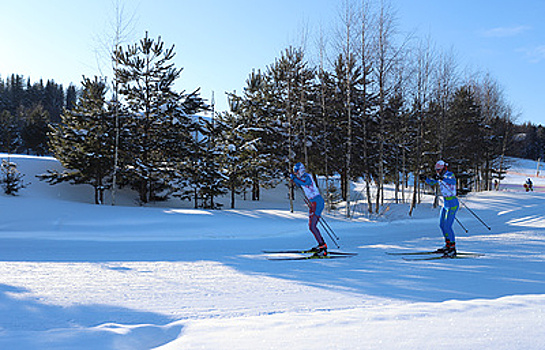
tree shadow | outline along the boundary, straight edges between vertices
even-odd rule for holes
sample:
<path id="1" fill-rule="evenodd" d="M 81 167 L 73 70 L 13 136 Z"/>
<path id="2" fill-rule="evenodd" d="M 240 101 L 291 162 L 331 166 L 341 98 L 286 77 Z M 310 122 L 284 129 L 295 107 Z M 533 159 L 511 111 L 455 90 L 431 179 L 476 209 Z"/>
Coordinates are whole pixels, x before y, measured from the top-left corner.
<path id="1" fill-rule="evenodd" d="M 111 349 L 123 347 L 134 349 L 147 349 L 156 347 L 174 340 L 179 336 L 182 326 L 166 316 L 154 313 L 138 311 L 119 307 L 104 305 L 78 305 L 66 307 L 46 304 L 28 296 L 29 291 L 25 289 L 0 283 L 0 309 L 2 313 L 0 317 L 0 349 L 82 349 Z"/>

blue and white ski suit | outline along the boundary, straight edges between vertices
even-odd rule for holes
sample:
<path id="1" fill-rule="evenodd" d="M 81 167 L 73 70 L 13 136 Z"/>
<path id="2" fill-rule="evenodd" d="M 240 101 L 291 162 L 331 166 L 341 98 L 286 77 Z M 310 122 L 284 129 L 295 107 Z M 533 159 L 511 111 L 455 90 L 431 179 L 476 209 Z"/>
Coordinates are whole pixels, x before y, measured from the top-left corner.
<path id="1" fill-rule="evenodd" d="M 291 173 L 291 178 L 294 183 L 302 188 L 309 202 L 309 230 L 311 231 L 319 245 L 326 244 L 320 232 L 317 227 L 317 224 L 322 214 L 325 205 L 324 200 L 319 191 L 311 175 L 305 172 L 302 176 L 299 177 Z"/>
<path id="2" fill-rule="evenodd" d="M 440 227 L 445 238 L 445 240 L 455 243 L 455 234 L 453 230 L 453 225 L 456 213 L 459 208 L 459 202 L 456 196 L 456 179 L 453 173 L 449 171 L 446 171 L 442 180 L 426 179 L 426 183 L 433 186 L 439 183 L 441 192 L 444 199 L 444 205 L 441 211 L 440 220 Z"/>

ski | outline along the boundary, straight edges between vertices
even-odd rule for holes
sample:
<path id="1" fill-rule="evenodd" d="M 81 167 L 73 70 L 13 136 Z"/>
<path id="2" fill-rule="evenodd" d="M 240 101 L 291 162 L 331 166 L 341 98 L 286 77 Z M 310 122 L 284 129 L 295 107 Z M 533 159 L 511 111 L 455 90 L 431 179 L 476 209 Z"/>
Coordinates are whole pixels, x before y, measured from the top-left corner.
<path id="1" fill-rule="evenodd" d="M 330 255 L 322 256 L 311 255 L 307 256 L 289 257 L 270 257 L 266 260 L 279 261 L 302 260 L 326 259 L 330 259 L 347 258 L 354 256 L 352 255 Z"/>
<path id="2" fill-rule="evenodd" d="M 439 252 L 435 251 L 420 251 L 414 252 L 410 251 L 412 252 L 386 252 L 387 255 L 425 255 L 440 254 Z"/>
<path id="3" fill-rule="evenodd" d="M 482 256 L 484 256 L 484 254 L 471 253 L 457 253 L 457 255 L 453 257 L 446 256 L 440 255 L 442 256 L 421 257 L 403 257 L 403 260 L 410 261 L 428 261 L 432 260 L 451 259 L 465 259 L 476 258 Z"/>
<path id="4" fill-rule="evenodd" d="M 264 250 L 263 253 L 270 254 L 310 254 L 315 253 L 315 251 L 309 250 L 279 250 L 275 251 L 271 250 Z M 358 255 L 357 253 L 349 252 L 332 251 L 328 250 L 328 255 L 336 255 L 349 256 L 353 256 Z"/>
<path id="5" fill-rule="evenodd" d="M 421 252 L 386 252 L 387 255 L 404 256 L 425 255 L 430 255 L 443 254 L 442 252 L 432 251 L 423 251 Z M 457 252 L 457 255 L 464 256 L 480 256 L 485 255 L 480 253 L 461 252 Z"/>

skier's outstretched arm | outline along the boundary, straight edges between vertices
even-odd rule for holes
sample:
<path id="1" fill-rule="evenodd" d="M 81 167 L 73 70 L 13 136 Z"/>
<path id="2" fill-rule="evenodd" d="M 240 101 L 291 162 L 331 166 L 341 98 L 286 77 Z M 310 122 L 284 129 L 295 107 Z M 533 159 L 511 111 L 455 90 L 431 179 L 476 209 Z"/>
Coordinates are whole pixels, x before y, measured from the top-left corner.
<path id="1" fill-rule="evenodd" d="M 313 183 L 312 182 L 309 175 L 307 174 L 304 175 L 303 179 L 298 178 L 296 175 L 292 174 L 291 173 L 291 178 L 293 182 L 299 186 L 309 186 Z"/>

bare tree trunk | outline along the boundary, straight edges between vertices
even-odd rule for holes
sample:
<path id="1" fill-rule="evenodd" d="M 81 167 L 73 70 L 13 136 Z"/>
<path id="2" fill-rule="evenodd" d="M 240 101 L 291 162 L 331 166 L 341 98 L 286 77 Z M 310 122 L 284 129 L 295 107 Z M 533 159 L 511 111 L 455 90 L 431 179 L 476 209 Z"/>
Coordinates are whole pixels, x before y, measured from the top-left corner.
<path id="1" fill-rule="evenodd" d="M 387 96 L 387 83 L 386 79 L 392 64 L 390 54 L 391 48 L 392 30 L 393 20 L 391 14 L 387 13 L 383 2 L 381 0 L 381 5 L 378 18 L 377 27 L 376 60 L 376 76 L 378 87 L 378 102 L 379 106 L 378 131 L 378 172 L 376 180 L 377 190 L 375 209 L 377 214 L 380 207 L 383 203 L 384 162 L 385 128 L 384 122 Z"/>
<path id="2" fill-rule="evenodd" d="M 327 139 L 329 136 L 329 131 L 327 125 L 326 119 L 327 115 L 326 96 L 326 91 L 323 80 L 325 77 L 324 60 L 325 62 L 325 44 L 323 34 L 320 30 L 319 47 L 319 57 L 320 61 L 319 65 L 320 89 L 320 106 L 321 120 L 323 124 L 322 128 L 326 137 L 326 142 L 322 142 L 323 150 L 324 168 L 326 179 L 325 191 L 326 195 L 325 197 L 328 210 L 332 207 L 332 202 L 331 197 L 329 193 L 330 189 L 329 184 L 329 142 Z"/>
<path id="3" fill-rule="evenodd" d="M 98 39 L 103 47 L 97 51 L 102 52 L 108 56 L 108 60 L 112 63 L 113 79 L 113 98 L 115 123 L 114 148 L 112 176 L 112 187 L 111 191 L 112 199 L 112 206 L 116 204 L 117 184 L 117 180 L 119 165 L 119 139 L 120 135 L 119 105 L 120 103 L 118 98 L 119 84 L 117 69 L 119 62 L 117 56 L 118 51 L 121 45 L 129 39 L 133 35 L 135 18 L 135 14 L 127 15 L 124 6 L 120 4 L 120 0 L 116 0 L 113 4 L 115 17 L 112 22 L 111 26 L 113 33 L 106 33 L 103 38 Z"/>
<path id="4" fill-rule="evenodd" d="M 456 83 L 456 76 L 455 72 L 457 67 L 452 52 L 443 54 L 439 57 L 439 61 L 437 65 L 437 73 L 435 93 L 435 100 L 438 102 L 440 110 L 439 133 L 437 136 L 439 142 L 438 149 L 438 157 L 443 159 L 446 146 L 445 143 L 447 139 L 447 135 L 451 131 L 447 128 L 450 126 L 447 119 L 447 112 L 449 103 Z"/>
<path id="5" fill-rule="evenodd" d="M 361 28 L 360 39 L 361 37 L 360 48 L 360 64 L 362 68 L 363 80 L 363 89 L 362 93 L 363 105 L 363 134 L 362 153 L 364 165 L 364 173 L 363 175 L 366 186 L 366 194 L 369 214 L 373 212 L 373 206 L 370 187 L 371 177 L 371 171 L 368 156 L 369 151 L 368 144 L 368 120 L 367 109 L 368 105 L 367 94 L 367 82 L 370 74 L 370 70 L 371 58 L 369 53 L 370 37 L 369 31 L 370 21 L 369 6 L 366 0 L 362 0 L 361 9 Z"/>
<path id="6" fill-rule="evenodd" d="M 347 132 L 345 162 L 345 179 L 346 183 L 343 187 L 343 197 L 346 201 L 346 217 L 350 217 L 350 181 L 352 170 L 352 141 L 352 97 L 351 92 L 353 83 L 351 75 L 351 70 L 350 65 L 354 56 L 352 39 L 355 28 L 355 13 L 350 0 L 345 0 L 343 4 L 343 10 L 341 14 L 341 19 L 343 28 L 340 34 L 341 39 L 339 44 L 341 53 L 344 57 L 345 67 L 345 96 L 344 104 L 347 120 Z"/>
<path id="7" fill-rule="evenodd" d="M 416 59 L 416 65 L 414 74 L 415 78 L 415 100 L 416 108 L 415 113 L 418 121 L 416 145 L 415 150 L 415 159 L 413 171 L 413 191 L 409 215 L 412 215 L 414 209 L 419 202 L 419 176 L 422 169 L 422 159 L 424 136 L 424 111 L 428 106 L 429 100 L 431 73 L 434 61 L 429 39 L 420 43 Z"/>

